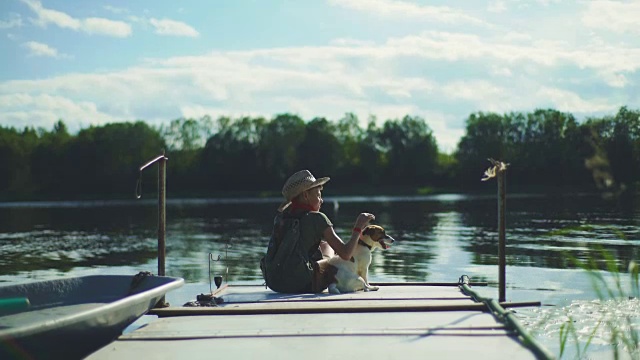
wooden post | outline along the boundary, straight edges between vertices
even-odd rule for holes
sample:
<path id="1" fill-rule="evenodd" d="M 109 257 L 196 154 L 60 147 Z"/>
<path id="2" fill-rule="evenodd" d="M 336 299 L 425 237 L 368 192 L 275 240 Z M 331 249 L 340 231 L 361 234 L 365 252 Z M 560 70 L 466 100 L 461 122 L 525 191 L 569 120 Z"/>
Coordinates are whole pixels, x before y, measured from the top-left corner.
<path id="1" fill-rule="evenodd" d="M 498 249 L 499 265 L 499 301 L 504 303 L 506 296 L 506 227 L 505 223 L 506 203 L 506 171 L 501 169 L 497 171 L 498 195 L 498 225 L 499 245 Z"/>
<path id="2" fill-rule="evenodd" d="M 499 279 L 499 301 L 504 302 L 506 298 L 506 223 L 505 219 L 506 209 L 506 171 L 508 164 L 491 159 L 489 159 L 493 166 L 486 170 L 481 181 L 486 181 L 494 177 L 497 177 L 498 189 L 498 237 Z"/>

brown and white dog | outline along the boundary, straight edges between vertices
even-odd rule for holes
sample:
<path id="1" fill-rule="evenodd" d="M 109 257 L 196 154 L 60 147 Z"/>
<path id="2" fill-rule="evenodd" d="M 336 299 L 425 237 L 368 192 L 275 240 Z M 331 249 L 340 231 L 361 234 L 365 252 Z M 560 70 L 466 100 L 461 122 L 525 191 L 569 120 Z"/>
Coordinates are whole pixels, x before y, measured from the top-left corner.
<path id="1" fill-rule="evenodd" d="M 335 294 L 354 292 L 359 290 L 370 291 L 375 291 L 379 288 L 368 283 L 368 269 L 372 259 L 372 252 L 377 248 L 384 250 L 390 247 L 395 241 L 392 237 L 386 234 L 385 230 L 381 226 L 375 225 L 369 225 L 363 231 L 359 239 L 359 243 L 354 253 L 353 257 L 349 260 L 345 260 L 337 255 L 328 260 L 329 264 L 336 268 L 335 281 L 329 284 L 328 289 L 330 293 Z"/>

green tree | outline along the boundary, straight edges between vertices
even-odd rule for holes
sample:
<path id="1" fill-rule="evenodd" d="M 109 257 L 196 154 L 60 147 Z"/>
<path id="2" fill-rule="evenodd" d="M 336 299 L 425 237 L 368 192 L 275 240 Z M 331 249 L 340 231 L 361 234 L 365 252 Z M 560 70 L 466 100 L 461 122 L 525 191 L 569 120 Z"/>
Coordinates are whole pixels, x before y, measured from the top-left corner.
<path id="1" fill-rule="evenodd" d="M 571 156 L 578 149 L 574 147 L 580 145 L 576 143 L 580 139 L 576 137 L 577 129 L 577 124 L 574 117 L 570 114 L 562 113 L 553 109 L 539 110 L 527 115 L 525 132 L 521 144 L 513 144 L 521 149 L 519 157 L 513 159 L 519 161 L 517 167 L 526 169 L 526 176 L 519 179 L 522 183 L 545 185 L 564 185 L 575 184 L 575 177 L 572 173 L 583 161 L 579 157 Z"/>
<path id="2" fill-rule="evenodd" d="M 0 127 L 0 193 L 13 198 L 28 197 L 33 191 L 34 185 L 32 179 L 30 158 L 34 148 L 37 146 L 38 138 L 36 131 L 32 128 L 26 127 L 21 133 L 14 128 L 8 128 Z"/>
<path id="3" fill-rule="evenodd" d="M 430 128 L 421 117 L 411 117 L 407 115 L 401 120 L 386 120 L 380 135 L 382 144 L 387 152 L 388 160 L 388 165 L 386 170 L 387 178 L 392 180 L 394 184 L 400 184 L 423 185 L 432 178 L 437 162 L 438 151 L 437 144 Z"/>
<path id="4" fill-rule="evenodd" d="M 116 195 L 133 194 L 139 167 L 149 160 L 157 156 L 165 147 L 165 143 L 158 131 L 141 121 L 133 123 L 114 123 L 81 130 L 69 146 L 70 167 L 66 169 L 70 176 L 70 180 L 67 185 L 67 190 L 79 194 L 95 194 Z"/>
<path id="5" fill-rule="evenodd" d="M 591 173 L 591 177 L 596 188 L 603 190 L 609 190 L 615 185 L 615 181 L 611 169 L 609 161 L 609 156 L 606 149 L 608 140 L 611 136 L 613 127 L 611 117 L 599 119 L 597 118 L 589 118 L 580 128 L 586 143 L 588 144 L 585 153 L 585 168 Z"/>
<path id="6" fill-rule="evenodd" d="M 309 169 L 312 173 L 323 174 L 335 174 L 338 167 L 340 166 L 342 158 L 342 148 L 335 134 L 335 126 L 324 118 L 315 118 L 305 125 L 304 140 L 299 144 L 297 151 L 298 155 L 296 168 L 301 169 Z"/>
<path id="7" fill-rule="evenodd" d="M 612 120 L 612 124 L 611 135 L 607 142 L 606 150 L 609 156 L 609 162 L 615 179 L 617 183 L 627 186 L 635 182 L 640 181 L 640 112 L 627 109 L 627 107 L 622 107 Z"/>
<path id="8" fill-rule="evenodd" d="M 352 113 L 347 113 L 335 123 L 334 133 L 340 147 L 340 156 L 334 176 L 344 183 L 352 183 L 358 179 L 360 180 L 367 175 L 362 173 L 360 148 L 363 141 L 363 131 L 360 126 L 358 117 Z"/>
<path id="9" fill-rule="evenodd" d="M 280 114 L 263 126 L 259 135 L 260 141 L 258 145 L 258 158 L 265 170 L 263 179 L 265 183 L 272 188 L 281 186 L 288 176 L 297 171 L 298 159 L 297 151 L 305 136 L 306 127 L 304 121 L 296 115 L 286 114 Z"/>
<path id="10" fill-rule="evenodd" d="M 217 121 L 218 131 L 208 139 L 202 154 L 202 161 L 200 166 L 204 171 L 209 187 L 214 186 L 217 190 L 229 189 L 258 190 L 262 185 L 263 169 L 258 157 L 258 148 L 260 141 L 260 134 L 265 123 L 265 119 L 244 117 L 234 120 L 227 117 L 220 117 Z"/>
<path id="11" fill-rule="evenodd" d="M 32 155 L 31 160 L 33 177 L 34 181 L 38 188 L 37 193 L 43 196 L 61 196 L 65 195 L 64 190 L 69 179 L 66 170 L 73 166 L 67 161 L 68 150 L 68 146 L 72 138 L 67 129 L 67 127 L 62 119 L 55 123 L 51 132 L 42 129 L 40 130 L 39 141 Z"/>
<path id="12" fill-rule="evenodd" d="M 381 130 L 376 125 L 375 118 L 370 118 L 366 129 L 357 144 L 359 163 L 352 168 L 356 171 L 352 175 L 354 179 L 363 178 L 372 185 L 380 185 L 384 183 L 387 177 L 387 170 L 388 166 L 387 155 L 385 151 L 381 134 Z"/>
<path id="13" fill-rule="evenodd" d="M 169 151 L 184 150 L 188 151 L 202 148 L 207 140 L 211 135 L 213 123 L 209 116 L 204 116 L 200 119 L 186 118 L 179 118 L 171 121 L 168 126 L 161 126 L 159 131 L 167 144 Z"/>
<path id="14" fill-rule="evenodd" d="M 206 142 L 211 135 L 213 127 L 213 122 L 209 116 L 204 116 L 199 119 L 188 118 L 180 118 L 171 121 L 168 126 L 161 126 L 159 130 L 168 147 L 167 156 L 169 157 L 171 166 L 167 166 L 167 178 L 171 180 L 172 186 L 178 189 L 184 189 L 188 194 L 195 195 L 203 191 L 206 186 L 206 177 L 205 170 L 201 167 L 203 148 Z"/>
<path id="15" fill-rule="evenodd" d="M 476 187 L 480 186 L 480 179 L 484 171 L 489 165 L 487 158 L 491 158 L 507 162 L 514 161 L 516 159 L 506 159 L 505 132 L 503 117 L 494 113 L 486 113 L 479 112 L 470 115 L 466 122 L 466 133 L 460 140 L 455 156 L 459 167 L 457 172 L 459 184 L 465 188 Z"/>

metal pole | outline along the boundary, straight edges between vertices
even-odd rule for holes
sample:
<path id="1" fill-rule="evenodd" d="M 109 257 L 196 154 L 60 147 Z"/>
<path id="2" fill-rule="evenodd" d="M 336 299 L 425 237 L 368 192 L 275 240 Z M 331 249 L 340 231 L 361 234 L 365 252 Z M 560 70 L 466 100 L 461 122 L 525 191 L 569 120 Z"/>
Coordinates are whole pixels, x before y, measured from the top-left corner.
<path id="1" fill-rule="evenodd" d="M 166 240 L 165 242 L 166 228 L 166 208 L 165 204 L 166 196 L 166 162 L 168 159 L 164 154 L 159 156 L 140 167 L 140 176 L 136 188 L 136 197 L 140 198 L 142 194 L 141 179 L 142 181 L 142 171 L 158 161 L 158 245 L 158 276 L 165 276 Z M 156 307 L 166 307 L 170 305 L 165 302 L 165 298 L 163 295 L 156 305 Z"/>
<path id="2" fill-rule="evenodd" d="M 166 195 L 166 162 L 167 158 L 163 156 L 159 161 L 158 174 L 158 248 L 158 276 L 165 276 L 165 268 L 166 246 L 165 238 L 166 230 L 166 209 L 165 205 Z"/>
<path id="3" fill-rule="evenodd" d="M 484 303 L 488 307 L 495 318 L 500 322 L 504 323 L 506 327 L 514 330 L 522 340 L 524 345 L 533 351 L 538 359 L 555 359 L 555 357 L 534 338 L 519 322 L 512 311 L 505 311 L 505 309 L 510 303 L 499 303 L 492 299 L 483 297 L 470 288 L 467 275 L 460 277 L 459 286 L 466 295 L 470 296 L 476 301 Z M 533 306 L 540 306 L 540 302 L 538 305 L 530 305 Z"/>
<path id="4" fill-rule="evenodd" d="M 498 223 L 499 245 L 498 249 L 499 265 L 499 302 L 505 302 L 506 294 L 506 237 L 505 215 L 506 211 L 506 171 L 502 169 L 498 169 L 497 173 L 498 193 Z"/>

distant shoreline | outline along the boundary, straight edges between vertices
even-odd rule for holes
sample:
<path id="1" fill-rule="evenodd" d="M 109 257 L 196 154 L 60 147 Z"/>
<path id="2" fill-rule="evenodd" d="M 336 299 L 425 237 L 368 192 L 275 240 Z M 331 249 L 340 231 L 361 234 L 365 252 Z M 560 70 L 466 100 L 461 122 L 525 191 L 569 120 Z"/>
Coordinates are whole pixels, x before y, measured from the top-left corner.
<path id="1" fill-rule="evenodd" d="M 419 189 L 407 187 L 385 188 L 362 188 L 357 192 L 352 189 L 325 190 L 324 195 L 325 202 L 334 201 L 346 202 L 375 201 L 415 201 L 442 200 L 447 201 L 458 198 L 496 197 L 496 184 L 487 184 L 486 189 L 471 191 L 457 191 L 450 189 Z M 128 196 L 121 194 L 110 196 L 103 195 L 83 196 L 63 198 L 53 196 L 13 198 L 0 198 L 0 207 L 62 207 L 129 206 L 157 204 L 157 192 L 145 192 L 138 200 L 134 195 Z M 200 194 L 173 192 L 168 188 L 166 196 L 166 202 L 168 206 L 179 204 L 206 204 L 279 203 L 282 199 L 280 192 L 250 191 L 218 192 L 214 193 Z M 624 192 L 603 192 L 592 189 L 568 188 L 512 187 L 507 186 L 507 196 L 516 197 L 575 196 L 592 196 L 601 195 L 608 198 L 615 198 L 622 195 L 632 198 L 640 196 L 640 192 L 628 190 Z"/>

